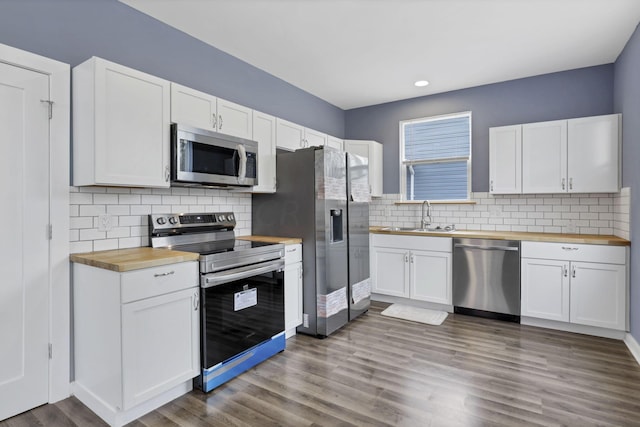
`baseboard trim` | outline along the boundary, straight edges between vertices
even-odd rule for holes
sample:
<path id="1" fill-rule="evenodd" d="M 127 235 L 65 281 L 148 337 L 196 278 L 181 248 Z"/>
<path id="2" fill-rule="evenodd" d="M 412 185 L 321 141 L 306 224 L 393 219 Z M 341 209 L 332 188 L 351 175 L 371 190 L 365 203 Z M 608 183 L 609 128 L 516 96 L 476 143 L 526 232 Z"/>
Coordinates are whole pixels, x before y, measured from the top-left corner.
<path id="1" fill-rule="evenodd" d="M 627 332 L 605 328 L 570 323 L 522 316 L 521 319 L 521 324 L 526 325 L 570 332 L 607 338 L 619 340 L 624 340 Z"/>
<path id="2" fill-rule="evenodd" d="M 629 333 L 627 333 L 624 339 L 624 341 L 629 350 L 639 365 L 640 363 L 640 345 L 633 336 Z"/>

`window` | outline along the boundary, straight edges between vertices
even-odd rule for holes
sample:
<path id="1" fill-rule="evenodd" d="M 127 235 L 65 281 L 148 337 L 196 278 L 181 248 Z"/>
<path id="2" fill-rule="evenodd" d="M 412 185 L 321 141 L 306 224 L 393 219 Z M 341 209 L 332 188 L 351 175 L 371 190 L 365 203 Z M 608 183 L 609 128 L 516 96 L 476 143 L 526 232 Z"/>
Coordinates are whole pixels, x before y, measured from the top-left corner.
<path id="1" fill-rule="evenodd" d="M 469 200 L 471 169 L 471 112 L 410 120 L 400 122 L 400 133 L 401 187 L 406 200 Z"/>

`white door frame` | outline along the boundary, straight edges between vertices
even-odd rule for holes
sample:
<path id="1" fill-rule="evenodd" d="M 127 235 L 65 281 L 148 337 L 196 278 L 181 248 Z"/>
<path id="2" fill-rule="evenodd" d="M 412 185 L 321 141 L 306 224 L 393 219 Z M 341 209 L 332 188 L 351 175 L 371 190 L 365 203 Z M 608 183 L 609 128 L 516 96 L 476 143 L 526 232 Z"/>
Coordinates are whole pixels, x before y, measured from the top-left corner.
<path id="1" fill-rule="evenodd" d="M 49 337 L 52 348 L 52 357 L 49 362 L 49 402 L 52 403 L 70 396 L 70 334 L 71 330 L 70 315 L 69 241 L 69 199 L 70 167 L 69 163 L 70 149 L 70 65 L 48 58 L 5 45 L 0 43 L 0 62 L 42 73 L 49 76 L 50 90 L 50 99 L 53 103 L 50 125 L 50 221 L 52 227 L 52 238 L 50 242 L 49 279 Z"/>

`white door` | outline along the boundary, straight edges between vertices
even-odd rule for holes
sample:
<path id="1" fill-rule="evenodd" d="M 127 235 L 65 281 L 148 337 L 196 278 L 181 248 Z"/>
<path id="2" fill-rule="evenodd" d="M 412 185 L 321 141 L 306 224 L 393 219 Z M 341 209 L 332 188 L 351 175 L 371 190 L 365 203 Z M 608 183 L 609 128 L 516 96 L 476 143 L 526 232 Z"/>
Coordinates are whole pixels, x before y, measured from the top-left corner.
<path id="1" fill-rule="evenodd" d="M 403 297 L 409 297 L 409 292 L 408 286 L 409 278 L 409 272 L 408 268 L 409 254 L 408 250 L 382 247 L 373 247 L 371 255 L 372 277 L 372 292 L 387 295 Z"/>
<path id="2" fill-rule="evenodd" d="M 327 136 L 327 138 L 326 145 L 337 149 L 342 150 L 344 149 L 343 144 L 343 140 L 332 136 Z"/>
<path id="3" fill-rule="evenodd" d="M 442 252 L 418 251 L 413 251 L 410 255 L 410 275 L 411 279 L 410 292 L 410 297 L 414 299 L 444 304 L 452 304 L 451 289 L 451 254 Z"/>
<path id="4" fill-rule="evenodd" d="M 559 193 L 567 191 L 567 120 L 535 123 L 522 125 L 522 192 L 526 194 L 539 193 Z"/>
<path id="5" fill-rule="evenodd" d="M 258 142 L 258 156 L 259 160 L 258 175 L 258 186 L 254 186 L 251 191 L 254 192 L 261 192 L 272 193 L 276 191 L 276 121 L 275 117 L 256 111 L 253 111 L 253 139 Z"/>
<path id="6" fill-rule="evenodd" d="M 522 258 L 521 267 L 521 316 L 569 322 L 569 261 Z"/>
<path id="7" fill-rule="evenodd" d="M 619 192 L 619 179 L 620 150 L 619 133 L 619 114 L 574 119 L 568 120 L 568 192 Z"/>
<path id="8" fill-rule="evenodd" d="M 304 128 L 301 126 L 291 122 L 277 118 L 276 121 L 276 142 L 277 148 L 284 149 L 290 151 L 294 151 L 301 148 L 304 148 Z"/>
<path id="9" fill-rule="evenodd" d="M 311 129 L 305 128 L 304 137 L 305 143 L 305 147 L 322 146 L 326 145 L 327 141 L 327 135 L 321 132 Z"/>
<path id="10" fill-rule="evenodd" d="M 40 100 L 49 100 L 49 77 L 43 74 L 0 63 L 0 185 L 3 203 L 0 212 L 0 223 L 10 225 L 3 228 L 3 240 L 0 250 L 0 339 L 0 420 L 48 402 L 49 280 L 48 274 L 49 256 L 48 226 L 49 218 L 49 132 L 48 105 Z"/>
<path id="11" fill-rule="evenodd" d="M 490 128 L 490 193 L 495 194 L 516 194 L 522 192 L 522 144 L 521 139 L 522 125 L 514 125 L 494 128 Z"/>
<path id="12" fill-rule="evenodd" d="M 187 125 L 213 131 L 217 131 L 217 100 L 214 96 L 171 82 L 171 121 L 178 124 Z"/>
<path id="13" fill-rule="evenodd" d="M 626 330 L 626 269 L 624 265 L 620 265 L 597 263 L 586 263 L 572 262 L 571 267 L 571 284 L 570 297 L 571 301 L 570 320 L 573 323 L 619 330 Z"/>
<path id="14" fill-rule="evenodd" d="M 247 139 L 253 139 L 253 123 L 252 119 L 253 115 L 250 108 L 228 101 L 218 98 L 217 101 L 217 110 L 218 116 L 217 125 L 218 127 L 217 131 L 223 133 L 234 136 Z"/>
<path id="15" fill-rule="evenodd" d="M 285 295 L 284 294 L 285 306 L 285 331 L 290 331 L 303 323 L 303 314 L 302 309 L 303 305 L 302 296 L 302 282 L 303 278 L 302 273 L 302 265 L 301 261 L 285 266 L 284 271 Z"/>

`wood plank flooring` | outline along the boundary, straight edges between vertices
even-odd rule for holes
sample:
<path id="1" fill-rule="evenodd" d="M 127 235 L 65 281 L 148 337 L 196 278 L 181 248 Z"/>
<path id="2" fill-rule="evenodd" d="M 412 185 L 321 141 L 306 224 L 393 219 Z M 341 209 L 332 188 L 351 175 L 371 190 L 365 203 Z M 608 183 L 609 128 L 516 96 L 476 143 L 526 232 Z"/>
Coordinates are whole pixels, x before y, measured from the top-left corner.
<path id="1" fill-rule="evenodd" d="M 520 426 L 640 426 L 640 367 L 621 341 L 586 336 L 461 315 L 450 314 L 441 326 L 431 326 L 384 317 L 379 314 L 388 304 L 374 303 L 368 313 L 325 340 L 299 335 L 288 340 L 286 350 L 208 394 L 194 391 L 131 423 L 132 427 L 171 426 Z M 103 422 L 74 397 L 55 404 L 43 406 L 0 423 L 0 427 L 37 426 L 104 426 Z"/>

